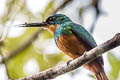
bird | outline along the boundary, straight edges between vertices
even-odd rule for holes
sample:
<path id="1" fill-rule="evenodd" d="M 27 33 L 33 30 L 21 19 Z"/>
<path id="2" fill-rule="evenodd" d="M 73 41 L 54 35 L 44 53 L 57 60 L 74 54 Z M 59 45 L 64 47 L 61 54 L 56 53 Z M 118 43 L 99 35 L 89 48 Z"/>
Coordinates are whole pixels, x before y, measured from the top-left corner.
<path id="1" fill-rule="evenodd" d="M 97 46 L 96 42 L 95 41 L 91 34 L 81 25 L 74 23 L 70 18 L 63 14 L 54 14 L 50 16 L 43 22 L 39 23 L 29 23 L 21 24 L 21 27 L 40 27 L 46 29 L 52 33 L 54 37 L 55 42 L 57 46 L 60 50 L 71 58 L 71 60 L 73 60 L 83 55 L 85 52 L 90 50 Z M 104 64 L 102 56 L 99 57 L 92 61 L 88 63 L 83 65 L 83 67 L 84 67 L 90 71 L 95 75 L 97 80 L 108 80 L 108 79 L 104 70 L 103 66 Z"/>

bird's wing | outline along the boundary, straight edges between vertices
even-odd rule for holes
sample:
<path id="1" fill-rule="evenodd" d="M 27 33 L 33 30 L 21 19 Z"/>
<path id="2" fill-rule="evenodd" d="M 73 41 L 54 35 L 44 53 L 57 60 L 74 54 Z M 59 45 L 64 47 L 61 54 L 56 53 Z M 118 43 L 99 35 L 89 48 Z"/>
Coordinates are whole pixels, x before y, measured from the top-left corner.
<path id="1" fill-rule="evenodd" d="M 97 45 L 94 39 L 91 35 L 85 28 L 78 24 L 73 24 L 75 23 L 71 24 L 71 30 L 74 35 L 78 38 L 78 40 L 82 41 L 87 49 L 89 50 L 97 46 Z M 99 57 L 100 62 L 103 64 L 103 60 L 102 57 L 103 56 Z"/>
<path id="2" fill-rule="evenodd" d="M 71 26 L 71 30 L 74 35 L 81 41 L 85 44 L 85 47 L 89 50 L 97 46 L 97 45 L 94 39 L 86 29 L 80 25 L 76 24 L 72 24 Z"/>

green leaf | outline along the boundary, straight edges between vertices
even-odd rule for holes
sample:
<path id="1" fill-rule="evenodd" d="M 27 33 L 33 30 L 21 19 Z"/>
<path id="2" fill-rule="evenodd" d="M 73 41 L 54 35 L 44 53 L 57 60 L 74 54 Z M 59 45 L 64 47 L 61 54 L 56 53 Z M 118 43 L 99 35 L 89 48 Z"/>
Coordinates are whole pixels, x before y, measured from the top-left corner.
<path id="1" fill-rule="evenodd" d="M 109 72 L 109 76 L 111 80 L 117 80 L 118 76 L 119 78 L 120 66 L 120 60 L 115 57 L 111 52 L 109 52 L 108 57 L 109 62 L 111 66 L 111 71 Z"/>
<path id="2" fill-rule="evenodd" d="M 93 79 L 97 79 L 96 78 L 94 75 L 90 74 L 88 74 L 89 77 Z"/>

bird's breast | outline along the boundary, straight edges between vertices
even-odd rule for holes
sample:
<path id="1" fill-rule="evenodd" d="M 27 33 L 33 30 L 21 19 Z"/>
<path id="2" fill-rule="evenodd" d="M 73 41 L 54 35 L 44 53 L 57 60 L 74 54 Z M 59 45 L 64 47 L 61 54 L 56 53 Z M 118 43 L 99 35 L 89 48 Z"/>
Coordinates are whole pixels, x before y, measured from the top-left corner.
<path id="1" fill-rule="evenodd" d="M 57 40 L 57 45 L 59 48 L 60 49 L 66 54 L 72 58 L 74 58 L 72 59 L 76 58 L 80 56 L 87 50 L 82 42 L 77 39 L 73 34 L 69 34 L 71 35 L 64 35 L 60 36 Z"/>

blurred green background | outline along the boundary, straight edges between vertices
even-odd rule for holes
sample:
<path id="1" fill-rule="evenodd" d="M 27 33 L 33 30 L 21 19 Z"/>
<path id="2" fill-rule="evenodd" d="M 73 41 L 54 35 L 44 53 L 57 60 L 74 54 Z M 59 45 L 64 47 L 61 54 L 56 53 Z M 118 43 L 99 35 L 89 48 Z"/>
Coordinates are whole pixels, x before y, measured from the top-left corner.
<path id="1" fill-rule="evenodd" d="M 50 32 L 46 31 L 47 30 L 42 30 L 38 28 L 20 28 L 13 25 L 15 25 L 22 24 L 26 22 L 30 23 L 31 22 L 39 22 L 43 21 L 50 15 L 56 11 L 59 13 L 65 14 L 70 17 L 73 21 L 82 25 L 93 35 L 97 43 L 100 44 L 105 41 L 111 38 L 116 33 L 120 30 L 120 28 L 116 27 L 112 27 L 108 25 L 111 25 L 118 26 L 119 24 L 114 23 L 115 22 L 119 20 L 115 16 L 115 20 L 113 20 L 113 24 L 108 20 L 111 20 L 111 15 L 109 15 L 112 11 L 113 13 L 114 8 L 110 8 L 111 12 L 106 10 L 104 10 L 104 7 L 108 8 L 110 4 L 104 1 L 98 0 L 0 0 L 0 29 L 0 33 L 2 41 L 0 43 L 0 53 L 2 58 L 0 58 L 0 59 L 4 59 L 4 61 L 1 65 L 5 64 L 4 74 L 1 74 L 0 75 L 0 76 L 4 76 L 4 77 L 0 79 L 1 80 L 13 79 L 27 76 L 47 69 L 54 66 L 62 64 L 68 61 L 69 57 L 65 56 L 56 46 L 53 37 Z M 112 51 L 107 54 L 104 55 L 105 61 L 105 70 L 110 80 L 119 80 L 120 74 L 120 60 L 119 58 L 120 56 L 118 52 L 120 52 L 120 48 L 117 48 L 116 51 Z M 66 77 L 66 80 L 80 80 L 77 78 L 83 78 L 78 74 L 82 75 L 82 74 L 86 75 L 87 79 L 93 80 L 95 78 L 94 77 L 90 72 L 86 71 L 84 72 L 86 73 L 82 73 L 83 68 L 81 68 L 74 71 L 64 75 L 64 77 Z M 61 77 L 60 79 L 60 77 L 53 80 L 64 80 L 65 78 Z M 2 73 L 3 67 L 1 67 L 0 72 Z M 120 11 L 116 10 L 115 14 L 120 12 Z M 109 4 L 108 5 L 107 7 L 103 5 L 107 5 L 105 3 Z M 103 17 L 109 17 L 107 18 L 102 19 L 104 18 Z M 116 3 L 112 6 L 117 5 Z M 113 54 L 117 54 L 117 56 L 115 55 Z"/>

